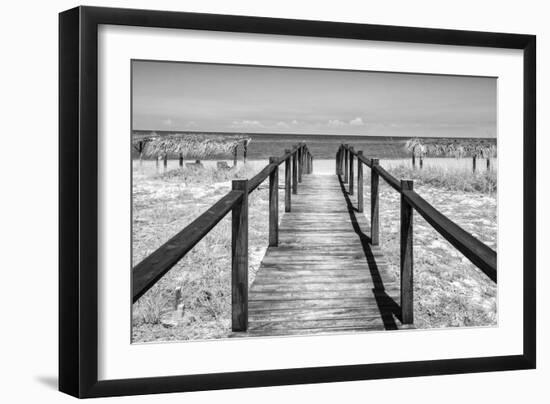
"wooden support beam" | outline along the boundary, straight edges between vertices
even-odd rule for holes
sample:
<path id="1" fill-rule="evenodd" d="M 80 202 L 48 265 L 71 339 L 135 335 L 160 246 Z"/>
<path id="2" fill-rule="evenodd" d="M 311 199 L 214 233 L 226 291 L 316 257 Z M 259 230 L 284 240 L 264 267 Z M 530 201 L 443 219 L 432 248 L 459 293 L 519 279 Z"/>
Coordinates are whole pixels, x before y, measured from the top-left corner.
<path id="1" fill-rule="evenodd" d="M 179 167 L 183 167 L 183 153 L 179 153 Z"/>
<path id="2" fill-rule="evenodd" d="M 372 161 L 371 178 L 371 244 L 375 246 L 379 244 L 379 173 L 373 168 L 379 164 L 379 159 L 373 157 Z"/>
<path id="3" fill-rule="evenodd" d="M 413 208 L 402 194 L 401 199 L 400 239 L 400 279 L 401 283 L 400 288 L 402 319 L 402 324 L 413 324 L 414 318 L 413 311 L 414 307 L 413 302 Z M 402 191 L 413 191 L 413 180 L 401 180 L 401 187 Z"/>
<path id="4" fill-rule="evenodd" d="M 349 157 L 349 188 L 348 186 L 349 192 L 348 190 L 349 195 L 353 195 L 354 191 L 354 159 L 353 148 L 350 148 Z"/>
<path id="5" fill-rule="evenodd" d="M 298 157 L 298 151 L 296 150 L 293 155 L 292 158 L 292 192 L 293 194 L 297 194 L 298 186 L 298 165 L 297 161 Z"/>
<path id="6" fill-rule="evenodd" d="M 278 197 L 279 175 L 278 177 L 279 167 L 277 166 L 271 173 L 269 177 L 269 246 L 278 246 L 278 221 L 278 211 L 279 213 L 278 204 Z M 275 163 L 279 160 L 275 157 L 270 157 L 269 160 L 270 164 Z"/>
<path id="7" fill-rule="evenodd" d="M 301 183 L 302 181 L 303 169 L 303 146 L 301 145 L 298 149 L 297 153 L 298 155 L 298 183 Z"/>
<path id="8" fill-rule="evenodd" d="M 289 156 L 285 160 L 285 212 L 291 212 L 291 157 Z M 290 155 L 291 150 L 287 149 L 285 151 L 285 155 Z"/>
<path id="9" fill-rule="evenodd" d="M 363 164 L 361 158 L 363 155 L 363 151 L 359 149 L 358 153 L 357 166 L 357 206 L 358 212 L 364 212 L 364 200 L 363 181 Z"/>
<path id="10" fill-rule="evenodd" d="M 232 185 L 233 190 L 242 192 L 242 199 L 232 208 L 232 331 L 246 331 L 248 326 L 248 180 L 233 180 Z"/>
<path id="11" fill-rule="evenodd" d="M 349 163 L 348 158 L 349 160 L 349 152 L 347 148 L 348 145 L 346 143 L 344 150 L 344 178 L 343 182 L 346 183 L 348 183 L 348 177 Z"/>

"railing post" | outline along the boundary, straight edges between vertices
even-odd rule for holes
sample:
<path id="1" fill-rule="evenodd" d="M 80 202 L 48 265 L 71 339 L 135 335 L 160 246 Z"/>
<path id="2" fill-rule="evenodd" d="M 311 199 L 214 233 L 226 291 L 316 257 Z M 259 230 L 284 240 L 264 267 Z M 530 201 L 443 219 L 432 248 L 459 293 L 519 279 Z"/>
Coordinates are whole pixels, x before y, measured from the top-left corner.
<path id="1" fill-rule="evenodd" d="M 278 246 L 278 197 L 279 175 L 278 177 L 279 168 L 280 167 L 276 166 L 271 173 L 269 177 L 269 246 Z M 277 161 L 277 157 L 270 157 L 269 160 L 270 164 L 271 164 Z"/>
<path id="2" fill-rule="evenodd" d="M 310 174 L 314 173 L 313 172 L 313 155 L 310 154 Z"/>
<path id="3" fill-rule="evenodd" d="M 342 176 L 343 176 L 343 168 L 344 154 L 345 152 L 342 144 L 340 147 L 339 165 L 339 175 Z"/>
<path id="4" fill-rule="evenodd" d="M 301 183 L 302 181 L 303 169 L 303 145 L 300 145 L 298 149 L 298 183 Z"/>
<path id="5" fill-rule="evenodd" d="M 349 153 L 349 195 L 353 195 L 354 191 L 354 156 L 353 151 L 354 151 L 353 147 L 351 147 Z"/>
<path id="6" fill-rule="evenodd" d="M 248 324 L 248 180 L 233 180 L 232 185 L 232 190 L 242 191 L 242 199 L 232 208 L 232 331 L 246 331 Z"/>
<path id="7" fill-rule="evenodd" d="M 298 167 L 297 158 L 298 150 L 295 150 L 292 157 L 292 192 L 293 194 L 297 194 L 298 184 Z"/>
<path id="8" fill-rule="evenodd" d="M 335 174 L 338 175 L 339 175 L 338 165 L 339 161 L 339 156 L 340 150 L 338 149 L 336 153 L 335 160 Z"/>
<path id="9" fill-rule="evenodd" d="M 291 212 L 291 156 L 288 156 L 285 160 L 285 212 Z M 288 149 L 285 150 L 285 155 L 289 155 L 291 151 Z"/>
<path id="10" fill-rule="evenodd" d="M 348 148 L 347 150 L 348 145 L 346 144 L 344 148 L 344 183 L 348 183 L 348 171 L 349 167 L 348 163 L 349 153 Z"/>
<path id="11" fill-rule="evenodd" d="M 371 177 L 371 244 L 375 246 L 379 244 L 379 181 L 379 177 L 378 172 L 376 172 L 374 168 L 379 164 L 379 159 L 374 158 L 370 161 L 372 161 Z"/>
<path id="12" fill-rule="evenodd" d="M 414 320 L 413 309 L 413 208 L 407 201 L 402 192 L 401 197 L 400 252 L 400 269 L 401 291 L 401 319 L 403 324 L 412 324 Z M 401 180 L 401 191 L 413 191 L 413 180 Z"/>
<path id="13" fill-rule="evenodd" d="M 363 152 L 364 151 L 360 150 L 356 153 L 358 154 L 357 163 L 357 205 L 358 212 L 363 212 L 364 210 L 363 179 L 363 164 L 360 157 L 363 157 Z"/>

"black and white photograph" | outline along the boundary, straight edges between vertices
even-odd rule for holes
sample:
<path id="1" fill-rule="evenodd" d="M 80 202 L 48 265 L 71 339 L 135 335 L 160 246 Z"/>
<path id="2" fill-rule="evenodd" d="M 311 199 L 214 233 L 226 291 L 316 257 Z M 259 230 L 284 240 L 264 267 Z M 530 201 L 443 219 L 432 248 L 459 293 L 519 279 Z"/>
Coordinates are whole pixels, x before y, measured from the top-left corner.
<path id="1" fill-rule="evenodd" d="M 133 344 L 199 340 L 383 332 L 423 332 L 427 330 L 498 326 L 497 243 L 498 146 L 496 77 L 224 64 L 132 59 L 131 66 L 131 151 L 131 241 L 132 268 L 127 268 L 132 291 L 131 314 L 131 340 Z"/>

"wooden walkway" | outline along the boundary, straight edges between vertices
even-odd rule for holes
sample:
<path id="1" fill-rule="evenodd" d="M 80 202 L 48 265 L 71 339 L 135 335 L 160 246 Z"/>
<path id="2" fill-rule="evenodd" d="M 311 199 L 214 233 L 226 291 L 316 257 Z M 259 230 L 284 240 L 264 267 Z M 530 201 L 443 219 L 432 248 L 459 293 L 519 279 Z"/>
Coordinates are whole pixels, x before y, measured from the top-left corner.
<path id="1" fill-rule="evenodd" d="M 348 195 L 338 176 L 305 175 L 296 195 L 292 194 L 292 210 L 282 216 L 279 229 L 279 246 L 268 248 L 249 293 L 249 335 L 283 335 L 394 329 L 401 329 L 399 300 L 400 292 L 399 280 L 389 273 L 387 264 L 379 248 L 371 246 L 369 237 L 370 231 L 365 215 L 354 208 L 356 195 Z"/>

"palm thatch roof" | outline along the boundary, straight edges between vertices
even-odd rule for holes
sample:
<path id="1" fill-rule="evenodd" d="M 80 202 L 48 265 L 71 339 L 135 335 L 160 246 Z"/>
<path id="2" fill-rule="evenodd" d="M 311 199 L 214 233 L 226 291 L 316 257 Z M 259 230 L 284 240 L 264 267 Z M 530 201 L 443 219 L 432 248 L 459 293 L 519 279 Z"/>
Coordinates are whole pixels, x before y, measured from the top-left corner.
<path id="1" fill-rule="evenodd" d="M 191 134 L 170 134 L 170 135 L 151 137 L 146 146 L 145 153 L 149 156 L 157 156 L 165 153 L 174 154 L 181 154 L 187 158 L 202 159 L 215 155 L 230 154 L 240 145 L 247 145 L 252 141 L 250 137 L 240 135 L 230 136 L 213 135 Z"/>
<path id="2" fill-rule="evenodd" d="M 424 156 L 450 156 L 459 158 L 466 157 L 489 158 L 496 157 L 497 151 L 496 144 L 484 139 L 443 139 L 439 138 L 433 139 L 428 139 L 412 138 L 406 142 L 405 147 L 408 151 L 419 157 Z"/>

